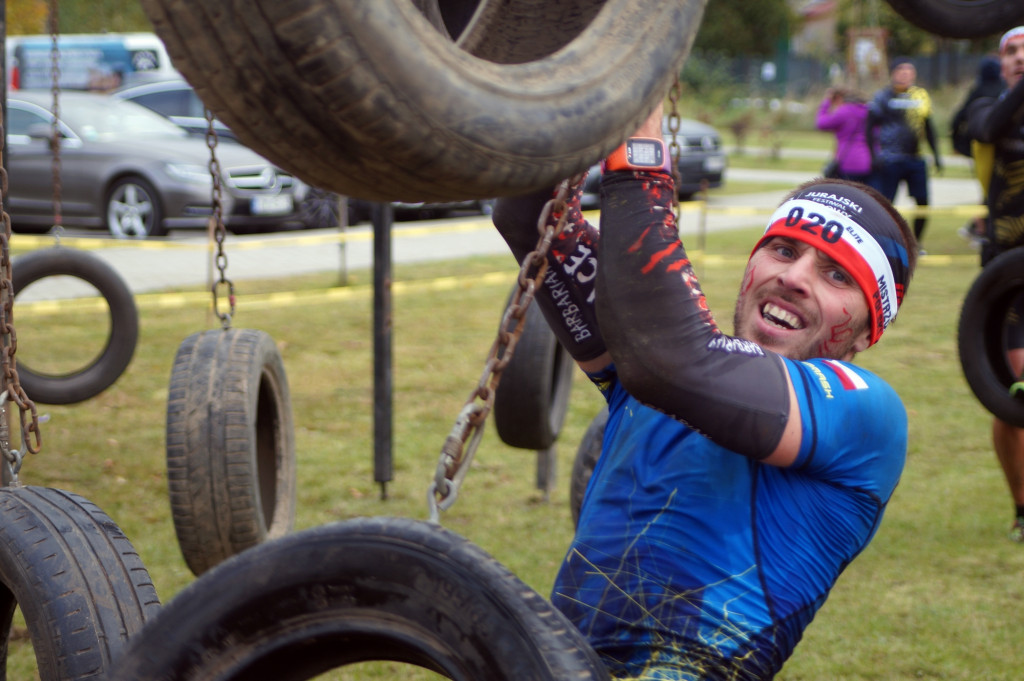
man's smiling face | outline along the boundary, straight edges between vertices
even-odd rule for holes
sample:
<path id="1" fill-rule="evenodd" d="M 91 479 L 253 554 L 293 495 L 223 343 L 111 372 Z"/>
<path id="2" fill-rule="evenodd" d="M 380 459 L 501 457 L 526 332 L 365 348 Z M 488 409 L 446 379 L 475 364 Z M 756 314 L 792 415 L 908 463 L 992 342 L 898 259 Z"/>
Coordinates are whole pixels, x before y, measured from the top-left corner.
<path id="1" fill-rule="evenodd" d="M 752 254 L 744 275 L 734 317 L 734 331 L 737 336 L 756 342 L 767 349 L 792 359 L 802 360 L 817 357 L 847 360 L 870 345 L 869 311 L 865 295 L 849 273 L 822 251 L 802 241 L 778 236 L 768 240 Z"/>

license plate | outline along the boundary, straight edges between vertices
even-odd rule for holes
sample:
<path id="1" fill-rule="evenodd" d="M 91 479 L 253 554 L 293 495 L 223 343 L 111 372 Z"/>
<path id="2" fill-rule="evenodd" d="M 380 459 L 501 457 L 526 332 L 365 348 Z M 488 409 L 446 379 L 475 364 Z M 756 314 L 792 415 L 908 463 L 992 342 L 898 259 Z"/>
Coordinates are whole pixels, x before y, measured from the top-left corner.
<path id="1" fill-rule="evenodd" d="M 251 204 L 251 211 L 253 215 L 277 215 L 290 213 L 293 209 L 293 203 L 291 195 L 269 195 L 267 196 L 257 196 L 252 199 Z"/>
<path id="2" fill-rule="evenodd" d="M 704 166 L 706 171 L 711 172 L 717 172 L 723 170 L 725 165 L 724 158 L 720 156 L 710 156 L 705 159 Z"/>

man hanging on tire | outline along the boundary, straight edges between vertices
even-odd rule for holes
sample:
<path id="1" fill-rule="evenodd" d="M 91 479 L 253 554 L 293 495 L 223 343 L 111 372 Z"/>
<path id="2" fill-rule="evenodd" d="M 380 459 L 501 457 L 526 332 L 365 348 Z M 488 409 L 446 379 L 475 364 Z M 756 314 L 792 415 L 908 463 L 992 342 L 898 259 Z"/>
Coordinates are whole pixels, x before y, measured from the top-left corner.
<path id="1" fill-rule="evenodd" d="M 672 207 L 674 189 L 661 132 L 660 106 L 636 134 L 604 162 L 600 234 L 584 221 L 575 202 L 569 202 L 567 225 L 551 245 L 545 285 L 537 296 L 556 335 L 608 400 L 609 414 L 602 451 L 583 500 L 577 532 L 556 579 L 551 601 L 583 632 L 616 679 L 770 679 L 782 667 L 838 577 L 873 537 L 904 467 L 908 419 L 898 395 L 878 377 L 849 363 L 855 354 L 876 342 L 895 315 L 915 266 L 916 248 L 908 225 L 881 195 L 867 187 L 839 180 L 820 180 L 801 185 L 777 209 L 749 259 L 736 305 L 734 337 L 719 331 L 677 232 Z M 493 220 L 520 262 L 535 247 L 539 215 L 551 191 L 497 202 Z"/>
<path id="2" fill-rule="evenodd" d="M 1024 111 L 1024 25 L 1009 31 L 1002 36 L 999 48 L 1001 74 L 1008 87 L 1000 97 L 981 98 L 973 103 L 968 113 L 968 134 L 983 145 L 991 145 L 993 164 L 987 197 L 986 241 L 983 246 L 981 260 L 983 268 L 998 255 L 1024 243 L 1024 123 L 1021 118 Z M 1024 430 L 995 417 L 993 423 L 993 445 L 1007 482 L 1015 508 L 1015 519 L 1010 532 L 1010 539 L 1024 543 Z M 1016 322 L 1007 325 L 1007 340 L 1010 366 L 1015 375 L 1020 376 L 1024 370 L 1024 325 L 1020 322 L 1024 311 L 1024 300 L 1018 299 L 1010 308 Z"/>

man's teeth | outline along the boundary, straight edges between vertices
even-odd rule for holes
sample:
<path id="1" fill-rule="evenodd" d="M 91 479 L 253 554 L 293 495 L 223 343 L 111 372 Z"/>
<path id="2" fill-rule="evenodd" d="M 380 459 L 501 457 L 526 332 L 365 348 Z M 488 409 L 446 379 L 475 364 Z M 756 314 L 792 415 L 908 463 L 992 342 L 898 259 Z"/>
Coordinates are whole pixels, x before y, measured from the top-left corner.
<path id="1" fill-rule="evenodd" d="M 767 303 L 764 307 L 762 311 L 763 318 L 770 323 L 777 326 L 788 329 L 801 329 L 802 325 L 798 317 L 787 311 L 771 303 Z"/>

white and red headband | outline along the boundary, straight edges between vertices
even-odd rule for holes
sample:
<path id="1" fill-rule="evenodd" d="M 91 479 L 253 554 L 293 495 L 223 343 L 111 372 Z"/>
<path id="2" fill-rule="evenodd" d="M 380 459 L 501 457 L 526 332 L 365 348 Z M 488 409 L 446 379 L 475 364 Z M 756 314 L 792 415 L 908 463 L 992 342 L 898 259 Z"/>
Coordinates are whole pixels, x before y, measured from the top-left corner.
<path id="1" fill-rule="evenodd" d="M 1020 37 L 1024 37 L 1024 26 L 1018 26 L 1008 31 L 1001 37 L 999 45 L 999 53 L 1001 54 L 1006 44 L 1012 39 Z"/>
<path id="2" fill-rule="evenodd" d="M 768 239 L 778 236 L 794 239 L 811 245 L 825 253 L 851 275 L 866 297 L 872 326 L 871 343 L 875 343 L 896 315 L 906 282 L 898 279 L 893 270 L 893 256 L 906 263 L 906 252 L 887 253 L 871 229 L 865 223 L 864 216 L 852 217 L 860 206 L 852 201 L 843 202 L 844 197 L 833 194 L 828 202 L 797 197 L 784 202 L 773 214 L 762 238 L 755 247 L 755 252 Z"/>

